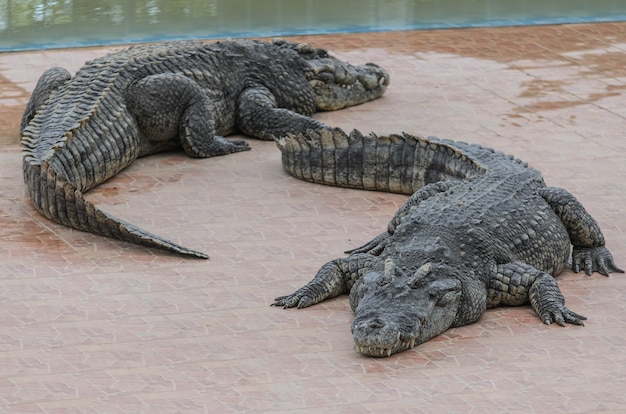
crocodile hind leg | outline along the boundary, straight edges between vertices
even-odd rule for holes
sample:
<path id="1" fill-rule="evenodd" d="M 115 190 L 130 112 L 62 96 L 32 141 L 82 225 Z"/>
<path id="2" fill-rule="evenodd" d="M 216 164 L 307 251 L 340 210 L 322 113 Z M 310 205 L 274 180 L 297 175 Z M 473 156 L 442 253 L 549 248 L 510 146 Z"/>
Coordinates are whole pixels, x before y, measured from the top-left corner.
<path id="1" fill-rule="evenodd" d="M 615 265 L 612 255 L 605 246 L 605 239 L 597 223 L 572 194 L 563 189 L 554 187 L 547 187 L 539 190 L 539 194 L 545 199 L 562 222 L 567 230 L 573 248 L 572 255 L 572 267 L 575 272 L 579 272 L 582 267 L 588 276 L 597 271 L 607 276 L 612 272 L 625 272 Z"/>
<path id="2" fill-rule="evenodd" d="M 71 78 L 69 71 L 61 67 L 54 67 L 45 71 L 39 79 L 37 84 L 25 109 L 21 122 L 20 133 L 22 133 L 24 129 L 33 118 L 40 107 L 47 101 L 54 91 L 65 85 Z"/>
<path id="3" fill-rule="evenodd" d="M 301 308 L 307 307 L 337 296 L 343 293 L 348 293 L 356 281 L 370 268 L 381 261 L 378 257 L 367 254 L 357 254 L 344 258 L 339 258 L 331 261 L 322 266 L 316 275 L 313 280 L 289 295 L 281 296 L 276 298 L 272 306 L 281 306 L 285 308 L 290 308 L 294 307 Z"/>
<path id="4" fill-rule="evenodd" d="M 149 142 L 142 151 L 142 155 L 173 148 L 180 144 L 187 155 L 196 158 L 205 158 L 249 150 L 247 143 L 242 140 L 229 140 L 216 134 L 216 128 L 212 114 L 214 110 L 212 102 L 200 86 L 193 80 L 181 75 L 168 73 L 149 76 L 131 84 L 126 93 L 126 102 L 140 129 Z"/>
<path id="5" fill-rule="evenodd" d="M 522 262 L 513 262 L 499 265 L 496 271 L 489 281 L 487 307 L 491 308 L 501 305 L 518 306 L 529 302 L 543 323 L 548 324 L 554 322 L 563 327 L 566 323 L 582 325 L 586 317 L 571 311 L 566 307 L 564 298 L 554 278 L 550 275 L 537 269 L 530 265 Z"/>

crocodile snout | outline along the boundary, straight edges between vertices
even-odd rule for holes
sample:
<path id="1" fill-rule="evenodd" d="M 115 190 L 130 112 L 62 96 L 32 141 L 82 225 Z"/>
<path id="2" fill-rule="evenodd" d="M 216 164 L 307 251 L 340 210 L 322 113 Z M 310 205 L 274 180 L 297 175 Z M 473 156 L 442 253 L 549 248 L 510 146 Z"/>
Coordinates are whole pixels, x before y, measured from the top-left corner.
<path id="1" fill-rule="evenodd" d="M 394 323 L 386 323 L 381 317 L 375 317 L 370 319 L 355 320 L 352 325 L 352 331 L 354 338 L 356 351 L 365 355 L 376 357 L 385 357 L 404 350 L 411 349 L 415 346 L 418 330 L 417 326 L 406 327 L 402 328 Z"/>

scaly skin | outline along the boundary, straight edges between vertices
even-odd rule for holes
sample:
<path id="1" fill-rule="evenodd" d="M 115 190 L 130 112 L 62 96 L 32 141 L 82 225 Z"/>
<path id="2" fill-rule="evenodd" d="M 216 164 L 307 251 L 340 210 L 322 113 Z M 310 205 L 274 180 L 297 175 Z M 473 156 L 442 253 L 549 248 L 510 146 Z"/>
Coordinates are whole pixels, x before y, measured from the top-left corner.
<path id="1" fill-rule="evenodd" d="M 173 42 L 134 47 L 89 62 L 72 77 L 64 68 L 52 68 L 42 75 L 25 110 L 21 125 L 24 175 L 34 206 L 49 219 L 74 228 L 146 246 L 160 248 L 191 257 L 207 258 L 206 254 L 177 245 L 101 211 L 84 199 L 83 193 L 113 176 L 133 163 L 136 158 L 164 151 L 182 148 L 188 156 L 204 158 L 249 150 L 244 140 L 228 140 L 222 137 L 239 130 L 250 136 L 262 139 L 327 127 L 309 116 L 316 111 L 338 109 L 376 99 L 383 94 L 389 82 L 389 76 L 383 69 L 373 64 L 354 66 L 329 56 L 327 52 L 307 45 L 278 41 L 271 43 L 247 41 L 228 41 L 212 44 L 197 42 Z"/>
<path id="2" fill-rule="evenodd" d="M 476 322 L 489 307 L 530 303 L 543 323 L 583 325 L 584 317 L 568 309 L 554 277 L 564 269 L 572 246 L 573 269 L 577 272 L 582 268 L 588 274 L 597 271 L 605 275 L 623 271 L 616 266 L 597 223 L 571 194 L 560 188 L 546 187 L 540 173 L 519 160 L 477 145 L 408 135 L 364 136 L 354 130 L 349 136 L 337 129 L 288 135 L 277 140 L 285 170 L 297 178 L 329 185 L 412 194 L 391 220 L 386 231 L 361 247 L 351 250 L 349 256 L 336 259 L 322 266 L 313 280 L 292 294 L 275 298 L 274 306 L 303 308 L 347 292 L 355 315 L 352 330 L 357 351 L 370 356 L 386 356 L 409 349 L 455 327 Z"/>

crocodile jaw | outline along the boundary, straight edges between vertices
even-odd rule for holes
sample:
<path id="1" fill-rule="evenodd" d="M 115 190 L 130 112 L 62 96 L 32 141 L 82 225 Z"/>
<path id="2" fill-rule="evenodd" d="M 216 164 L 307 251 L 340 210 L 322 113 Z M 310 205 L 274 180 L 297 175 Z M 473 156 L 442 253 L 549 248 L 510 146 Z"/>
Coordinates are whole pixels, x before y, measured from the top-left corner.
<path id="1" fill-rule="evenodd" d="M 419 315 L 413 314 L 398 318 L 394 316 L 393 321 L 385 322 L 381 325 L 370 317 L 362 318 L 356 317 L 352 325 L 352 330 L 356 351 L 367 356 L 378 357 L 387 357 L 393 354 L 412 349 L 416 346 L 429 340 L 441 334 L 450 328 L 453 324 L 457 309 L 458 302 L 454 305 L 449 307 L 442 312 L 443 309 L 438 309 L 428 315 Z M 403 309 L 394 309 L 399 313 Z"/>
<path id="2" fill-rule="evenodd" d="M 382 343 L 375 345 L 368 341 L 368 343 L 361 343 L 355 338 L 355 351 L 367 356 L 376 357 L 388 357 L 396 353 L 407 350 L 413 349 L 418 342 L 418 336 L 403 337 L 400 332 L 397 332 L 396 340 L 392 342 Z"/>

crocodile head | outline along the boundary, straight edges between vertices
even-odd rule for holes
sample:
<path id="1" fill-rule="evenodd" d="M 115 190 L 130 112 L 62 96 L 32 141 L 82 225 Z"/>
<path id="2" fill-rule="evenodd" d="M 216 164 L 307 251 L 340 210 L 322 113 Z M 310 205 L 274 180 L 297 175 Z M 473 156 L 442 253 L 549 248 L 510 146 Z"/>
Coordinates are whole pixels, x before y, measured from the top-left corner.
<path id="1" fill-rule="evenodd" d="M 323 49 L 315 48 L 305 43 L 297 44 L 278 39 L 275 44 L 295 50 L 307 65 L 306 76 L 315 94 L 316 107 L 318 111 L 336 110 L 370 101 L 383 95 L 389 83 L 389 74 L 382 68 L 376 64 L 370 63 L 355 66 L 331 56 Z"/>
<path id="2" fill-rule="evenodd" d="M 406 275 L 397 270 L 391 259 L 385 261 L 385 270 L 381 272 L 370 271 L 357 280 L 350 293 L 350 303 L 355 314 L 352 329 L 357 351 L 368 356 L 382 357 L 413 348 L 417 344 L 422 343 L 442 333 L 454 325 L 461 304 L 462 292 L 462 283 L 446 265 L 427 262 L 412 274 Z"/>

